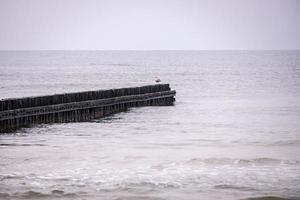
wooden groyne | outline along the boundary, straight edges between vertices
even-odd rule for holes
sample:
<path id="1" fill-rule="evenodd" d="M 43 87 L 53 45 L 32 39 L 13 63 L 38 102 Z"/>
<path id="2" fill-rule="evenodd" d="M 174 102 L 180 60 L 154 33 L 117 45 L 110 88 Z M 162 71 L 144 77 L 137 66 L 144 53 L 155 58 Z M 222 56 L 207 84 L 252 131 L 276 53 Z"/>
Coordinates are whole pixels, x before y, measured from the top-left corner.
<path id="1" fill-rule="evenodd" d="M 0 133 L 10 132 L 22 127 L 27 127 L 34 124 L 49 123 L 59 123 L 74 122 L 87 121 L 120 112 L 125 111 L 130 107 L 147 106 L 167 106 L 174 104 L 176 91 L 171 90 L 169 84 L 157 84 L 140 87 L 125 88 L 93 91 L 52 95 L 11 99 L 0 100 Z"/>

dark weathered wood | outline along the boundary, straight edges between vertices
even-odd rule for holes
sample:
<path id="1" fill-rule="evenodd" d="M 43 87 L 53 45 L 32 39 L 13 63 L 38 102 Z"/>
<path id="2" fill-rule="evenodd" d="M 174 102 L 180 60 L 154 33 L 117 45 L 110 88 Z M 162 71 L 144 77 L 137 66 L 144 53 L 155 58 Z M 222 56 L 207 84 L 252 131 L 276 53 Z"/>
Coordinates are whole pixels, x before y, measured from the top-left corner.
<path id="1" fill-rule="evenodd" d="M 47 123 L 59 123 L 72 122 L 87 121 L 109 115 L 115 113 L 125 111 L 130 107 L 145 106 L 164 106 L 173 105 L 175 99 L 174 97 L 176 92 L 171 90 L 168 84 L 159 84 L 155 85 L 152 85 L 140 87 L 93 91 L 74 93 L 50 95 L 46 96 L 20 98 L 18 99 L 6 99 L 0 101 L 0 133 L 10 132 L 22 127 L 31 126 L 32 124 Z"/>

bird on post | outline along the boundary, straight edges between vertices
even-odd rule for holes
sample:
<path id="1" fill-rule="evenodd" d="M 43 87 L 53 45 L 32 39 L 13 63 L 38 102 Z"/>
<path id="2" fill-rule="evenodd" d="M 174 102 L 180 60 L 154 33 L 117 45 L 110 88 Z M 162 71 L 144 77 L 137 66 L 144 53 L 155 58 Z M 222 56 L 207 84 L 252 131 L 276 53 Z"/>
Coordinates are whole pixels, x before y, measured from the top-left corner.
<path id="1" fill-rule="evenodd" d="M 157 77 L 155 77 L 155 81 L 156 83 L 160 83 L 161 81 L 161 79 Z"/>

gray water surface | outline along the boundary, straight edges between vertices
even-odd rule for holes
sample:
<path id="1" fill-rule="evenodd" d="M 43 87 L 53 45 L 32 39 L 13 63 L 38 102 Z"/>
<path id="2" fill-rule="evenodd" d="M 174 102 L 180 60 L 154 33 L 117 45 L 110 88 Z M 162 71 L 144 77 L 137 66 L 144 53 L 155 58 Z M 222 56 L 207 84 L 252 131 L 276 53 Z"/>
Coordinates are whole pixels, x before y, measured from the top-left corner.
<path id="1" fill-rule="evenodd" d="M 31 96 L 59 93 L 154 84 L 154 76 L 159 76 L 164 83 L 169 83 L 177 92 L 175 107 L 153 107 L 133 108 L 128 111 L 90 122 L 42 125 L 22 129 L 13 134 L 0 135 L 0 199 L 171 199 L 244 199 L 252 197 L 275 196 L 285 198 L 300 198 L 300 51 L 60 51 L 6 52 L 1 51 L 0 56 L 0 98 Z"/>

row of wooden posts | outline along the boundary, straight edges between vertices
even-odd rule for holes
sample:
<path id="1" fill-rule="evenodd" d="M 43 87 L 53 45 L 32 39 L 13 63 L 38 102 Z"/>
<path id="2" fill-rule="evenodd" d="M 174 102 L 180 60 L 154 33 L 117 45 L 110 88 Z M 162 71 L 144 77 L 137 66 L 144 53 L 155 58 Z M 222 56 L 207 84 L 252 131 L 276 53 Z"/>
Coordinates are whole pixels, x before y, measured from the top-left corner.
<path id="1" fill-rule="evenodd" d="M 34 124 L 49 123 L 60 123 L 73 122 L 88 121 L 97 118 L 124 111 L 131 107 L 146 106 L 166 106 L 173 105 L 176 92 L 171 90 L 169 84 L 157 84 L 140 87 L 93 91 L 51 95 L 45 96 L 10 99 L 5 99 L 0 101 L 0 133 L 10 132 L 22 127 L 27 127 Z"/>

